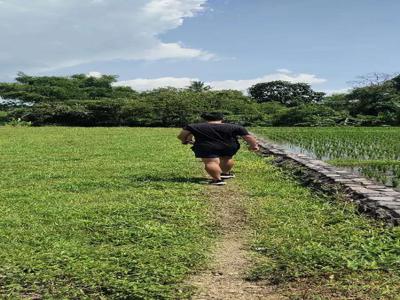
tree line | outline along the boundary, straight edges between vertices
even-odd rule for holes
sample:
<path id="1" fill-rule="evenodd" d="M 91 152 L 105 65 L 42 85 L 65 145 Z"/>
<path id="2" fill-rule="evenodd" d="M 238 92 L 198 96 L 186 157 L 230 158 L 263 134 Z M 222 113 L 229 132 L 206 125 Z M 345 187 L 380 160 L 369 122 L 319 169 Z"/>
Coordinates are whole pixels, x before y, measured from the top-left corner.
<path id="1" fill-rule="evenodd" d="M 14 83 L 0 83 L 0 122 L 7 123 L 28 122 L 34 126 L 51 125 L 76 126 L 126 126 L 171 127 L 182 126 L 188 123 L 199 121 L 199 115 L 205 111 L 219 111 L 224 113 L 228 121 L 250 126 L 335 126 L 344 125 L 363 126 L 400 125 L 400 76 L 379 76 L 375 73 L 364 77 L 350 92 L 328 96 L 323 93 L 314 91 L 308 84 L 282 81 L 275 81 L 256 84 L 248 88 L 248 96 L 237 90 L 215 91 L 200 81 L 192 82 L 190 86 L 180 89 L 168 87 L 142 92 L 135 91 L 129 87 L 114 86 L 118 76 L 104 75 L 100 77 L 92 77 L 82 74 L 62 77 L 52 76 L 30 76 L 20 72 Z"/>

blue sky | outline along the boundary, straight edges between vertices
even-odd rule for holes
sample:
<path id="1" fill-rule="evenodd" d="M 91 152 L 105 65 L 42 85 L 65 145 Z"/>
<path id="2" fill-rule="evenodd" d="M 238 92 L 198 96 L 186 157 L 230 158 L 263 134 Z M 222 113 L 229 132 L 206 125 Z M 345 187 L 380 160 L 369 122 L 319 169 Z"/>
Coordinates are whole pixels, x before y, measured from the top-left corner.
<path id="1" fill-rule="evenodd" d="M 37 37 L 36 41 L 30 40 L 30 48 L 34 53 L 37 41 L 46 41 L 31 58 L 29 52 L 21 52 L 21 57 L 4 54 L 0 51 L 0 66 L 4 63 L 2 78 L 10 78 L 18 69 L 33 74 L 54 74 L 61 75 L 92 72 L 118 74 L 122 83 L 138 89 L 150 88 L 164 85 L 183 86 L 190 80 L 197 79 L 208 82 L 216 88 L 237 88 L 243 90 L 245 86 L 260 81 L 279 79 L 310 82 L 316 90 L 331 91 L 348 88 L 348 81 L 354 80 L 356 76 L 372 72 L 394 73 L 400 71 L 400 60 L 398 54 L 400 47 L 399 22 L 400 0 L 253 0 L 147 0 L 71 0 L 68 5 L 59 0 L 37 0 L 42 6 L 25 6 L 29 17 L 26 26 L 17 27 L 17 33 L 23 38 L 29 32 Z M 0 28 L 21 20 L 22 15 L 15 3 L 23 4 L 23 0 L 2 0 L 0 4 Z M 44 26 L 30 29 L 29 20 L 36 23 L 39 17 Z M 7 21 L 1 18 L 2 4 L 4 16 L 8 8 Z M 58 14 L 57 19 L 48 18 L 54 11 Z M 19 52 L 8 45 L 6 51 Z M 47 42 L 55 37 L 58 44 Z M 16 47 L 26 46 L 16 41 Z M 109 34 L 113 39 L 105 38 Z M 1 60 L 1 56 L 9 58 Z"/>
<path id="2" fill-rule="evenodd" d="M 296 72 L 315 74 L 327 80 L 326 84 L 320 85 L 332 89 L 339 89 L 345 87 L 347 81 L 354 79 L 358 75 L 376 71 L 392 73 L 400 70 L 400 35 L 398 31 L 400 27 L 400 1 L 383 0 L 282 0 L 278 1 L 264 0 L 242 1 L 238 0 L 224 1 L 213 0 L 207 4 L 214 10 L 199 17 L 187 20 L 186 24 L 180 28 L 165 35 L 167 40 L 180 38 L 191 47 L 199 47 L 223 57 L 234 57 L 234 60 L 211 61 L 206 65 L 199 63 L 193 66 L 191 75 L 214 79 L 232 78 L 233 79 L 257 77 L 283 67 Z"/>

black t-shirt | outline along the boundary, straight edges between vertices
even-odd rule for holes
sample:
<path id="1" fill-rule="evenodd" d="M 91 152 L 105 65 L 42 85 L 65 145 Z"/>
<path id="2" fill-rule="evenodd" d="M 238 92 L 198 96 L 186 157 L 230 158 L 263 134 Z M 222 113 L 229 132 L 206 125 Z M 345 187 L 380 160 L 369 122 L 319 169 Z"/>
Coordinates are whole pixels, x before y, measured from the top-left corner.
<path id="1" fill-rule="evenodd" d="M 209 149 L 220 150 L 233 147 L 239 147 L 238 136 L 244 136 L 249 134 L 247 130 L 242 126 L 233 124 L 225 123 L 209 123 L 204 123 L 190 124 L 184 127 L 184 130 L 188 130 L 193 134 L 195 138 L 195 142 L 194 147 L 198 148 L 205 147 Z"/>

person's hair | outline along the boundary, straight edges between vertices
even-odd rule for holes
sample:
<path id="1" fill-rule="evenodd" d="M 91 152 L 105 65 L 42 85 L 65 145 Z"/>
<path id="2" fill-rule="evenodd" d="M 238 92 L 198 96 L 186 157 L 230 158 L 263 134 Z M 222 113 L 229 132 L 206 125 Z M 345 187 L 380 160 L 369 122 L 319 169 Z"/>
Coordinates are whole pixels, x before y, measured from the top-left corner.
<path id="1" fill-rule="evenodd" d="M 201 116 L 204 120 L 209 121 L 219 121 L 224 119 L 224 114 L 219 112 L 204 112 L 206 113 L 202 113 Z"/>

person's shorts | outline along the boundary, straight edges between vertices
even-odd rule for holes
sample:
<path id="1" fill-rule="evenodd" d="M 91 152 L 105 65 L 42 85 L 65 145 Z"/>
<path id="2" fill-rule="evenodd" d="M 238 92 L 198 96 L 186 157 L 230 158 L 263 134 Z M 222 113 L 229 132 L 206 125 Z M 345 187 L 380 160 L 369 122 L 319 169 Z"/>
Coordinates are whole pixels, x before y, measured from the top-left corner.
<path id="1" fill-rule="evenodd" d="M 241 146 L 237 146 L 227 147 L 223 149 L 212 149 L 204 147 L 194 147 L 196 146 L 192 147 L 192 151 L 195 153 L 195 157 L 198 158 L 210 158 L 227 157 L 231 157 L 235 155 L 238 151 L 240 147 Z"/>

